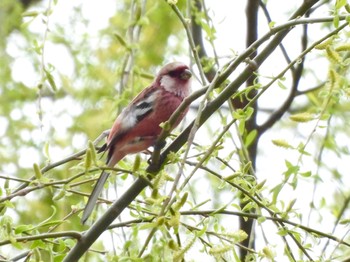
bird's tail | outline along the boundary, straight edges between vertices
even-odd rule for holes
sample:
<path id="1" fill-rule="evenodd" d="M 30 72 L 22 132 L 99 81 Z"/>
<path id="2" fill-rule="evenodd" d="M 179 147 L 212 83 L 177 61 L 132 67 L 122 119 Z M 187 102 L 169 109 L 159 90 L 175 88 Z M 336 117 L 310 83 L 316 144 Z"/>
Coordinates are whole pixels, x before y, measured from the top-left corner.
<path id="1" fill-rule="evenodd" d="M 81 220 L 82 224 L 84 224 L 87 220 L 91 214 L 94 208 L 98 198 L 100 195 L 103 189 L 105 183 L 109 175 L 110 174 L 105 171 L 103 171 L 98 180 L 89 198 L 86 206 L 83 213 Z"/>

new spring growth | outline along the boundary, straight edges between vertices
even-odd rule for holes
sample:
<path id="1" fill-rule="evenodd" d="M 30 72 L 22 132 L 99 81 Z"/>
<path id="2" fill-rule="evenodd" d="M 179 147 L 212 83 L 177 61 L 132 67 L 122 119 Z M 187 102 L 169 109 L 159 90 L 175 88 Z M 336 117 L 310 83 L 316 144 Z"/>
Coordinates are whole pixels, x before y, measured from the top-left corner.
<path id="1" fill-rule="evenodd" d="M 178 211 L 179 211 L 182 206 L 186 203 L 188 196 L 188 192 L 185 192 L 184 194 L 179 201 L 176 202 L 173 207 L 173 210 Z"/>
<path id="2" fill-rule="evenodd" d="M 34 172 L 36 179 L 40 180 L 42 178 L 42 174 L 39 166 L 37 163 L 34 163 L 33 166 Z"/>
<path id="3" fill-rule="evenodd" d="M 91 156 L 92 162 L 96 165 L 97 165 L 96 160 L 96 152 L 95 147 L 92 141 L 90 139 L 88 142 L 88 148 L 89 148 L 91 152 Z"/>
<path id="4" fill-rule="evenodd" d="M 141 163 L 141 158 L 139 154 L 138 153 L 135 157 L 134 163 L 132 171 L 134 173 L 138 171 Z"/>
<path id="5" fill-rule="evenodd" d="M 90 148 L 89 147 L 86 151 L 85 164 L 85 172 L 87 172 L 91 166 L 92 160 L 91 161 L 92 155 Z"/>

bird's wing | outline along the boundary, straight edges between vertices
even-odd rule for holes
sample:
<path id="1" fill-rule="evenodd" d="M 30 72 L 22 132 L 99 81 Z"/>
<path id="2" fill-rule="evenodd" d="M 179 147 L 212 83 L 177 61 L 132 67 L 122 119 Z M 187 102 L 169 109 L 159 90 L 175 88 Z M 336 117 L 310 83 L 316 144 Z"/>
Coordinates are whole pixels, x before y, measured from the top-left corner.
<path id="1" fill-rule="evenodd" d="M 107 142 L 107 144 L 102 147 L 104 152 L 108 150 L 107 165 L 108 167 L 112 167 L 124 157 L 126 153 L 122 152 L 122 150 L 115 145 L 119 142 L 141 121 L 149 114 L 153 111 L 157 89 L 152 86 L 150 86 L 138 95 L 122 112 L 117 118 L 110 132 Z M 92 212 L 96 203 L 98 198 L 102 191 L 105 183 L 110 173 L 103 171 L 95 185 L 93 190 L 89 198 L 83 213 L 81 220 L 83 224 L 85 223 Z"/>
<path id="2" fill-rule="evenodd" d="M 109 150 L 109 153 L 107 159 L 107 163 L 108 163 L 114 150 L 110 150 L 113 147 L 140 122 L 148 115 L 153 111 L 155 104 L 155 99 L 158 94 L 158 89 L 151 85 L 151 86 L 143 90 L 122 112 L 117 118 L 111 129 L 110 133 L 108 137 L 107 144 L 105 150 Z"/>

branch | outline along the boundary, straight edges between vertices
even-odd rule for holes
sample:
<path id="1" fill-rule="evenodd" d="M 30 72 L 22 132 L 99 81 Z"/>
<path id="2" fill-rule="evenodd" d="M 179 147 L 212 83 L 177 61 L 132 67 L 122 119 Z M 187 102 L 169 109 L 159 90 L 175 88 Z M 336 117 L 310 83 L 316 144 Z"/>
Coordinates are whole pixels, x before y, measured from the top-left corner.
<path id="1" fill-rule="evenodd" d="M 258 22 L 259 0 L 248 0 L 246 7 L 246 21 L 247 27 L 246 46 L 248 47 L 258 39 Z M 254 233 L 253 220 L 247 220 L 239 216 L 239 225 L 240 229 L 247 233 L 248 237 L 242 241 L 242 245 L 250 249 L 254 249 L 255 245 L 254 240 Z M 242 163 L 252 163 L 252 167 L 251 170 L 255 170 L 256 164 L 258 139 L 255 139 L 248 148 L 242 147 L 242 153 L 239 158 L 240 158 Z M 242 108 L 249 104 L 252 97 L 255 97 L 257 93 L 257 89 L 253 88 L 244 96 L 241 101 L 240 95 L 229 100 L 232 104 L 233 108 Z M 250 106 L 253 108 L 253 112 L 250 118 L 246 122 L 246 132 L 249 133 L 256 129 L 256 119 L 258 108 L 257 103 L 254 103 Z M 246 259 L 248 254 L 248 250 L 239 248 L 239 255 L 242 261 Z M 253 86 L 255 82 L 254 75 L 246 80 L 246 87 Z M 249 60 L 254 58 L 258 54 L 257 49 L 250 55 Z M 239 201 L 240 208 L 244 208 L 245 204 L 244 201 Z M 238 135 L 240 136 L 240 141 L 244 141 L 241 135 Z M 250 211 L 255 213 L 255 210 Z"/>
<path id="2" fill-rule="evenodd" d="M 269 13 L 265 3 L 261 0 L 259 1 L 260 7 L 261 7 L 266 18 L 268 23 L 271 23 L 272 21 L 272 19 Z M 280 43 L 279 47 L 280 47 L 282 53 L 285 59 L 288 64 L 292 61 L 291 60 L 283 44 L 284 43 Z M 292 73 L 294 70 L 294 68 L 291 68 Z"/>
<path id="3" fill-rule="evenodd" d="M 80 240 L 68 254 L 64 261 L 77 261 L 88 249 L 94 242 L 137 196 L 149 183 L 145 178 L 139 177 L 123 195 L 117 200 L 113 204 L 101 218 L 84 234 Z M 233 81 L 211 102 L 207 104 L 198 120 L 199 127 L 226 101 L 235 93 L 238 89 L 251 75 L 254 70 L 248 65 L 239 76 Z M 273 38 L 256 58 L 253 62 L 259 67 L 274 50 L 284 38 L 293 26 L 300 23 L 300 19 L 287 22 L 288 26 L 282 28 L 278 27 L 265 35 L 265 38 L 258 40 L 246 50 L 245 54 L 251 54 L 256 48 L 275 34 Z M 177 152 L 186 142 L 194 123 L 192 122 L 159 156 L 159 161 L 152 162 L 149 166 L 147 170 L 155 174 L 159 172 L 164 164 L 168 154 L 171 152 Z M 236 59 L 231 63 L 223 73 L 218 75 L 217 80 L 211 84 L 216 88 L 220 86 L 232 72 L 243 60 Z M 314 0 L 312 1 L 304 1 L 302 5 L 292 17 L 295 18 L 303 15 L 318 1 Z M 205 89 L 199 92 L 205 92 Z M 243 55 L 238 58 L 242 59 Z"/>
<path id="4" fill-rule="evenodd" d="M 47 172 L 52 169 L 64 164 L 68 163 L 68 162 L 76 160 L 80 160 L 80 157 L 84 155 L 86 153 L 86 149 L 84 149 L 65 158 L 56 162 L 52 163 L 47 165 L 41 169 L 41 173 L 43 174 Z M 95 147 L 96 147 L 99 142 L 106 137 L 107 137 L 110 131 L 111 130 L 105 130 L 97 137 L 93 143 Z M 21 190 L 28 186 L 30 182 L 25 182 L 17 188 L 15 189 L 13 193 L 17 193 Z M 36 178 L 37 177 L 33 176 L 30 179 L 30 181 L 34 181 Z"/>
<path id="5" fill-rule="evenodd" d="M 79 240 L 81 238 L 81 234 L 79 232 L 73 231 L 68 231 L 64 232 L 46 233 L 44 233 L 39 235 L 35 235 L 22 237 L 15 238 L 13 239 L 17 242 L 24 242 L 37 240 L 50 239 L 52 238 L 55 239 L 59 237 L 67 237 Z M 1 246 L 13 243 L 11 241 L 13 240 L 3 240 L 1 241 L 0 242 L 0 246 Z"/>
<path id="6" fill-rule="evenodd" d="M 288 98 L 281 107 L 273 113 L 267 121 L 258 127 L 259 133 L 258 131 L 259 136 L 261 135 L 278 120 L 279 120 L 284 113 L 288 110 L 295 96 L 300 95 L 297 91 L 297 89 L 296 89 L 301 73 L 301 71 L 296 70 L 296 73 L 300 74 L 294 83 L 295 85 L 292 89 L 290 94 Z M 349 25 L 347 24 L 349 23 L 344 23 L 321 39 L 315 42 L 301 53 L 297 59 L 296 59 L 291 63 L 287 66 L 287 69 L 297 62 L 300 58 L 304 58 L 305 55 L 314 49 L 315 46 L 321 43 L 339 32 Z M 283 76 L 286 71 L 287 70 L 283 70 L 274 80 L 271 80 L 274 82 L 279 78 Z M 318 88 L 317 86 L 316 89 Z"/>
<path id="7" fill-rule="evenodd" d="M 267 216 L 261 215 L 254 213 L 249 213 L 233 211 L 223 210 L 201 210 L 199 211 L 195 210 L 192 210 L 188 211 L 181 211 L 180 214 L 183 215 L 194 215 L 209 216 L 215 214 L 222 214 L 233 215 L 246 218 L 255 219 L 263 218 L 276 222 L 282 222 L 286 224 L 288 224 L 306 231 L 310 233 L 315 234 L 320 237 L 324 237 L 337 242 L 346 246 L 350 247 L 350 243 L 347 242 L 332 235 L 323 232 L 303 225 L 299 223 L 292 222 L 292 221 L 277 217 Z"/>
<path id="8" fill-rule="evenodd" d="M 139 177 L 121 197 L 116 201 L 113 204 L 103 215 L 100 219 L 98 219 L 88 231 L 81 237 L 77 243 L 68 254 L 63 261 L 65 262 L 78 261 L 79 259 L 89 248 L 108 227 L 121 213 L 139 194 L 145 187 L 149 184 L 148 181 L 141 177 Z"/>

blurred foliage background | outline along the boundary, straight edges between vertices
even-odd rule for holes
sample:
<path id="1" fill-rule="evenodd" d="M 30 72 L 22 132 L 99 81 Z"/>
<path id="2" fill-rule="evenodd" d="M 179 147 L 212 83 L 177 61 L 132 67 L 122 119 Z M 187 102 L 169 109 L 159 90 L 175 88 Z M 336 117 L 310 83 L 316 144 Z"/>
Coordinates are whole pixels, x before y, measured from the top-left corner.
<path id="1" fill-rule="evenodd" d="M 348 188 L 349 134 L 349 100 L 348 68 L 349 60 L 348 28 L 334 32 L 347 17 L 350 9 L 345 1 L 314 1 L 315 5 L 306 12 L 306 16 L 323 17 L 321 22 L 307 21 L 304 25 L 316 24 L 310 31 L 301 26 L 292 31 L 283 43 L 252 76 L 247 88 L 243 87 L 220 108 L 198 133 L 187 160 L 183 180 L 190 176 L 190 183 L 176 188 L 177 201 L 163 222 L 157 214 L 172 185 L 172 179 L 178 168 L 182 151 L 169 157 L 173 164 L 166 167 L 154 182 L 154 188 L 145 190 L 114 225 L 115 229 L 102 236 L 87 254 L 84 261 L 158 261 L 207 259 L 222 261 L 277 261 L 282 258 L 292 261 L 346 259 L 349 255 L 347 210 L 350 197 Z M 242 14 L 246 3 L 256 2 L 261 19 L 244 29 L 240 16 L 230 25 L 227 17 L 220 17 L 203 1 L 145 1 L 139 0 L 107 1 L 97 4 L 92 1 L 25 1 L 1 0 L 0 5 L 0 233 L 0 260 L 61 261 L 73 246 L 81 233 L 90 227 L 81 225 L 79 215 L 105 160 L 99 156 L 88 162 L 84 152 L 99 135 L 110 127 L 118 114 L 136 94 L 151 82 L 158 69 L 167 62 L 181 60 L 191 65 L 195 74 L 194 91 L 201 88 L 200 68 L 193 57 L 189 37 L 171 5 L 175 4 L 188 23 L 195 21 L 203 33 L 203 46 L 196 46 L 206 79 L 211 82 L 216 69 L 225 69 L 228 61 L 233 61 L 243 52 L 248 35 L 236 33 L 252 28 L 261 36 L 277 25 L 267 17 L 272 14 L 281 25 L 304 1 L 296 1 L 281 11 L 275 1 L 247 1 L 231 4 Z M 149 157 L 142 154 L 141 168 L 132 174 L 135 156 L 128 157 L 119 164 L 109 182 L 104 202 L 110 204 L 139 175 L 143 175 Z M 248 56 L 224 82 L 208 96 L 208 101 L 214 100 L 242 71 L 247 64 L 253 66 Z M 175 134 L 197 115 L 198 101 L 192 104 L 188 118 Z M 242 225 L 249 215 L 256 232 Z M 266 91 L 252 106 L 249 101 L 266 87 Z M 220 137 L 220 133 L 233 119 L 238 121 Z M 98 219 L 106 206 L 101 204 L 93 219 Z M 244 249 L 240 243 L 250 235 L 250 245 Z M 272 223 L 268 216 L 280 218 L 285 224 Z M 288 64 L 292 68 L 282 76 L 277 75 Z M 229 24 L 223 32 L 217 32 L 216 28 L 225 23 Z M 207 151 L 212 152 L 208 159 L 201 159 Z M 197 38 L 195 28 L 191 27 L 193 36 Z M 154 227 L 159 229 L 155 234 L 150 233 Z M 302 54 L 309 47 L 313 52 Z M 196 164 L 199 169 L 190 174 Z M 267 83 L 274 80 L 271 89 Z M 148 248 L 145 255 L 139 251 Z M 317 40 L 323 43 L 312 46 Z M 249 7 L 245 15 L 249 18 Z M 218 137 L 220 142 L 212 144 Z M 197 210 L 201 216 L 192 213 Z"/>

